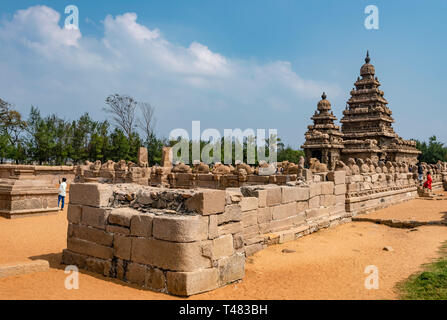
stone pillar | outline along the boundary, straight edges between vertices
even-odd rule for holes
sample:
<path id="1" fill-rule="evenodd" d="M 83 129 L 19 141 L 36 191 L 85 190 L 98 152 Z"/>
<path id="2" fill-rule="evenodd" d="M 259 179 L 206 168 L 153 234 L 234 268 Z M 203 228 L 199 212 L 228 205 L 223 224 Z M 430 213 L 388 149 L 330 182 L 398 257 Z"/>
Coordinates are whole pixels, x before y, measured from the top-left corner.
<path id="1" fill-rule="evenodd" d="M 137 163 L 139 167 L 148 167 L 148 152 L 147 148 L 143 147 L 140 147 L 139 150 L 138 154 Z"/>
<path id="2" fill-rule="evenodd" d="M 163 147 L 162 152 L 162 161 L 161 166 L 164 167 L 172 167 L 173 163 L 173 156 L 172 147 Z"/>

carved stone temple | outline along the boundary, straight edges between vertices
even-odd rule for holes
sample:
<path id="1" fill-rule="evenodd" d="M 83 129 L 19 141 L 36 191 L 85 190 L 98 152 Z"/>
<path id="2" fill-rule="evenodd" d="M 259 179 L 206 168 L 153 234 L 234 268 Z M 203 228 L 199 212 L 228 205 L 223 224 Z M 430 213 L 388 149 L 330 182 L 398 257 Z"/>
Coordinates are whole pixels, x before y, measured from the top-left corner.
<path id="1" fill-rule="evenodd" d="M 341 151 L 343 148 L 343 141 L 342 134 L 340 131 L 340 127 L 333 123 L 337 120 L 332 111 L 330 102 L 326 100 L 327 96 L 323 92 L 322 99 L 318 104 L 314 116 L 311 118 L 315 124 L 308 126 L 308 130 L 305 135 L 306 141 L 303 147 L 305 151 L 306 158 L 308 161 L 312 158 L 316 158 L 320 160 L 320 162 L 327 164 L 329 169 L 334 169 L 337 160 L 339 160 L 341 155 Z"/>
<path id="2" fill-rule="evenodd" d="M 341 120 L 341 132 L 333 122 L 336 118 L 330 110 L 330 103 L 325 99 L 327 95 L 323 94 L 323 99 L 318 104 L 318 110 L 312 118 L 314 125 L 309 127 L 309 131 L 305 135 L 306 141 L 302 147 L 308 159 L 316 158 L 321 162 L 327 164 L 329 168 L 333 168 L 338 157 L 345 162 L 350 158 L 369 159 L 376 161 L 380 160 L 385 161 L 405 162 L 410 165 L 418 162 L 417 158 L 420 153 L 416 148 L 416 142 L 402 139 L 393 129 L 392 124 L 394 120 L 383 91 L 379 89 L 380 83 L 375 74 L 375 68 L 370 62 L 369 52 L 366 53 L 365 63 L 360 70 L 360 76 L 355 83 L 355 88 L 350 92 L 351 97 L 348 101 Z M 343 141 L 338 141 L 339 136 Z"/>

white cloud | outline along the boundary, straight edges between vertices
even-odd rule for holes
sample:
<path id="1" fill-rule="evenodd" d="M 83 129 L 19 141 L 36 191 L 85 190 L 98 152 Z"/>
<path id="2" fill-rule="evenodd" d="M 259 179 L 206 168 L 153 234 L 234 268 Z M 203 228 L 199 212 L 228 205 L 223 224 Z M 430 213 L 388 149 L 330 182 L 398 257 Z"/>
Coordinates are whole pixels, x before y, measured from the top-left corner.
<path id="1" fill-rule="evenodd" d="M 256 114 L 264 124 L 276 118 L 268 113 L 295 111 L 299 102 L 305 101 L 310 116 L 322 91 L 331 92 L 331 96 L 339 95 L 341 90 L 335 85 L 304 79 L 294 72 L 289 62 L 278 61 L 262 64 L 251 61 L 231 59 L 213 51 L 204 44 L 194 42 L 185 47 L 169 42 L 158 29 L 152 30 L 138 23 L 136 13 L 127 13 L 113 17 L 108 15 L 103 22 L 104 34 L 102 39 L 83 36 L 80 30 L 69 30 L 60 26 L 61 15 L 50 7 L 36 6 L 15 13 L 12 19 L 3 21 L 0 25 L 0 96 L 14 103 L 25 111 L 31 103 L 37 105 L 46 112 L 56 112 L 69 118 L 77 117 L 79 113 L 88 111 L 95 117 L 101 117 L 105 96 L 116 92 L 129 94 L 156 105 L 159 128 L 165 136 L 173 127 L 190 125 L 190 120 L 201 120 L 213 125 L 231 128 L 251 121 Z"/>

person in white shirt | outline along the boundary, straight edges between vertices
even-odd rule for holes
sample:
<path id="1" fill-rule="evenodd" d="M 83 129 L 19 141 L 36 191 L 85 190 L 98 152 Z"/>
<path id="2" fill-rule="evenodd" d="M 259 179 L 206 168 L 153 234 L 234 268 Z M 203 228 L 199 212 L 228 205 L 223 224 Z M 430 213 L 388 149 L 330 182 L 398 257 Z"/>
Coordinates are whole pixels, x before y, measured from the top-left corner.
<path id="1" fill-rule="evenodd" d="M 63 178 L 59 188 L 58 203 L 58 208 L 60 203 L 61 203 L 61 210 L 65 209 L 64 208 L 65 199 L 66 195 L 66 186 L 67 188 L 66 178 Z"/>

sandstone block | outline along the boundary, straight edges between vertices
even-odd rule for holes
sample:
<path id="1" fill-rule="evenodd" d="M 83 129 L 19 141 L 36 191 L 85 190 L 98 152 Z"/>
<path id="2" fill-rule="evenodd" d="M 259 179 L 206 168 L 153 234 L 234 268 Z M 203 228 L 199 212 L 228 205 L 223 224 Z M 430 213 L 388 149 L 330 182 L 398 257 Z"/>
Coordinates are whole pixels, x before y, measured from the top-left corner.
<path id="1" fill-rule="evenodd" d="M 296 204 L 296 212 L 299 213 L 304 211 L 308 209 L 309 207 L 309 201 L 298 201 Z"/>
<path id="2" fill-rule="evenodd" d="M 266 204 L 268 207 L 279 204 L 281 203 L 282 197 L 281 188 L 278 186 L 273 186 L 265 189 L 267 193 L 266 196 Z"/>
<path id="3" fill-rule="evenodd" d="M 268 222 L 272 220 L 272 215 L 271 211 L 269 207 L 264 207 L 262 208 L 258 208 L 257 223 L 264 223 Z"/>
<path id="4" fill-rule="evenodd" d="M 305 201 L 309 200 L 310 192 L 310 188 L 306 187 L 298 187 L 297 190 L 297 201 Z"/>
<path id="5" fill-rule="evenodd" d="M 99 208 L 87 206 L 83 206 L 82 209 L 82 218 L 81 222 L 84 224 L 97 228 L 101 229 L 105 229 L 107 224 L 108 216 L 110 214 L 111 210 L 110 208 Z"/>
<path id="6" fill-rule="evenodd" d="M 335 185 L 344 184 L 345 184 L 345 181 L 346 175 L 345 171 L 330 171 L 329 173 L 328 171 L 327 177 L 329 181 L 333 181 Z"/>
<path id="7" fill-rule="evenodd" d="M 145 281 L 145 285 L 146 287 L 152 289 L 150 290 L 163 291 L 163 293 L 166 289 L 166 278 L 163 271 L 157 268 L 147 268 Z"/>
<path id="8" fill-rule="evenodd" d="M 85 265 L 85 269 L 94 273 L 96 273 L 101 274 L 105 276 L 109 276 L 111 272 L 112 268 L 112 264 L 111 261 L 107 260 L 100 259 L 92 257 L 87 257 Z"/>
<path id="9" fill-rule="evenodd" d="M 79 225 L 75 224 L 71 224 L 71 237 L 89 241 L 102 245 L 112 247 L 113 243 L 113 235 L 109 233 L 102 230 L 87 226 Z"/>
<path id="10" fill-rule="evenodd" d="M 286 218 L 292 216 L 296 214 L 296 203 L 294 202 L 292 203 L 283 204 L 275 206 L 274 206 L 270 208 L 273 220 L 278 220 Z"/>
<path id="11" fill-rule="evenodd" d="M 336 202 L 336 196 L 332 194 L 328 194 L 324 195 L 321 195 L 320 198 L 320 206 L 326 207 L 330 207 L 335 206 Z"/>
<path id="12" fill-rule="evenodd" d="M 226 206 L 223 214 L 217 216 L 218 218 L 218 225 L 229 222 L 240 221 L 242 220 L 242 212 L 241 208 L 239 204 L 232 204 Z"/>
<path id="13" fill-rule="evenodd" d="M 336 205 L 340 205 L 343 204 L 344 206 L 346 198 L 345 194 L 341 194 L 343 195 L 337 195 L 336 198 L 335 203 L 336 201 Z"/>
<path id="14" fill-rule="evenodd" d="M 289 186 L 282 186 L 281 189 L 282 194 L 281 203 L 284 204 L 292 202 L 296 202 L 298 199 L 298 191 L 297 193 L 298 188 Z"/>
<path id="15" fill-rule="evenodd" d="M 334 191 L 334 183 L 330 181 L 326 182 L 322 182 L 321 185 L 321 191 L 322 195 L 333 195 Z"/>
<path id="16" fill-rule="evenodd" d="M 235 254 L 229 257 L 225 257 L 218 261 L 219 281 L 221 286 L 243 279 L 245 275 L 245 258 L 244 254 Z"/>
<path id="17" fill-rule="evenodd" d="M 131 256 L 131 253 L 132 239 L 129 237 L 116 234 L 114 237 L 113 248 L 114 246 L 114 256 L 120 258 L 124 260 L 130 260 Z"/>
<path id="18" fill-rule="evenodd" d="M 338 184 L 340 185 L 336 185 L 334 190 L 334 194 L 337 195 L 342 195 L 346 194 L 346 184 Z"/>
<path id="19" fill-rule="evenodd" d="M 315 208 L 319 208 L 320 206 L 320 196 L 315 196 L 309 199 L 309 208 L 311 209 Z"/>
<path id="20" fill-rule="evenodd" d="M 258 221 L 258 211 L 256 208 L 255 210 L 243 212 L 242 215 L 242 224 L 244 228 L 249 227 L 247 226 L 257 225 Z"/>
<path id="21" fill-rule="evenodd" d="M 77 224 L 81 223 L 82 206 L 80 205 L 68 204 L 67 218 L 69 222 Z"/>
<path id="22" fill-rule="evenodd" d="M 264 245 L 260 243 L 256 243 L 245 247 L 246 257 L 251 256 L 255 254 L 255 253 L 264 249 L 265 247 Z"/>
<path id="23" fill-rule="evenodd" d="M 213 260 L 217 260 L 227 256 L 231 256 L 234 252 L 233 236 L 230 234 L 228 234 L 215 239 L 210 241 L 206 241 L 202 246 L 202 254 L 207 257 Z"/>
<path id="24" fill-rule="evenodd" d="M 126 277 L 129 282 L 132 283 L 136 284 L 140 286 L 144 286 L 145 284 L 146 278 L 147 266 L 141 264 L 135 263 L 128 263 L 127 268 Z"/>
<path id="25" fill-rule="evenodd" d="M 310 189 L 309 191 L 310 195 L 308 196 L 311 198 L 315 198 L 313 197 L 317 196 L 321 195 L 321 188 L 322 184 L 320 183 L 313 183 L 310 185 Z"/>
<path id="26" fill-rule="evenodd" d="M 153 217 L 153 235 L 156 239 L 178 242 L 190 242 L 208 239 L 208 226 L 209 222 L 208 217 L 199 216 L 199 215 L 192 216 L 182 215 L 162 215 Z"/>
<path id="27" fill-rule="evenodd" d="M 210 259 L 203 256 L 200 242 L 179 243 L 153 239 L 135 238 L 132 241 L 131 260 L 138 263 L 147 264 L 163 269 L 178 271 L 193 271 L 202 268 L 207 268 L 211 267 L 211 263 Z"/>
<path id="28" fill-rule="evenodd" d="M 167 286 L 168 292 L 174 295 L 183 296 L 189 296 L 203 292 L 209 291 L 217 288 L 219 283 L 219 273 L 217 268 L 210 268 L 191 272 L 167 272 Z"/>
<path id="29" fill-rule="evenodd" d="M 113 259 L 113 248 L 101 245 L 88 241 L 75 238 L 69 238 L 67 241 L 67 249 L 76 253 L 83 254 L 103 259 Z"/>
<path id="30" fill-rule="evenodd" d="M 109 203 L 109 199 L 113 196 L 113 188 L 111 185 L 95 183 L 75 183 L 70 185 L 70 190 L 69 195 L 70 203 L 83 205 L 95 207 L 107 207 Z"/>
<path id="31" fill-rule="evenodd" d="M 130 208 L 118 208 L 112 210 L 109 215 L 108 218 L 109 223 L 126 227 L 130 227 L 131 223 L 131 218 L 136 215 L 140 215 L 140 214 L 137 210 Z"/>
<path id="32" fill-rule="evenodd" d="M 130 229 L 128 228 L 116 225 L 107 225 L 106 228 L 106 232 L 114 234 L 119 234 L 128 236 L 129 234 L 130 236 Z"/>
<path id="33" fill-rule="evenodd" d="M 200 192 L 196 194 L 185 202 L 187 209 L 204 215 L 208 215 L 213 214 L 220 213 L 224 212 L 226 203 L 225 198 L 225 191 L 217 190 L 206 190 Z"/>
<path id="34" fill-rule="evenodd" d="M 241 211 L 243 212 L 247 211 L 256 210 L 258 207 L 258 198 L 254 197 L 243 197 L 240 203 Z"/>
<path id="35" fill-rule="evenodd" d="M 131 235 L 134 236 L 144 237 L 148 238 L 152 236 L 152 227 L 153 219 L 154 215 L 150 214 L 139 214 L 141 215 L 136 215 L 132 216 L 131 220 L 130 229 Z"/>
<path id="36" fill-rule="evenodd" d="M 218 229 L 219 215 L 211 215 L 209 216 L 208 233 L 208 239 L 214 239 L 218 237 L 219 236 L 218 231 Z"/>
<path id="37" fill-rule="evenodd" d="M 218 226 L 218 232 L 219 236 L 220 236 L 228 234 L 233 234 L 242 232 L 243 226 L 242 227 L 242 222 L 232 222 L 230 223 L 224 224 L 220 226 Z"/>

